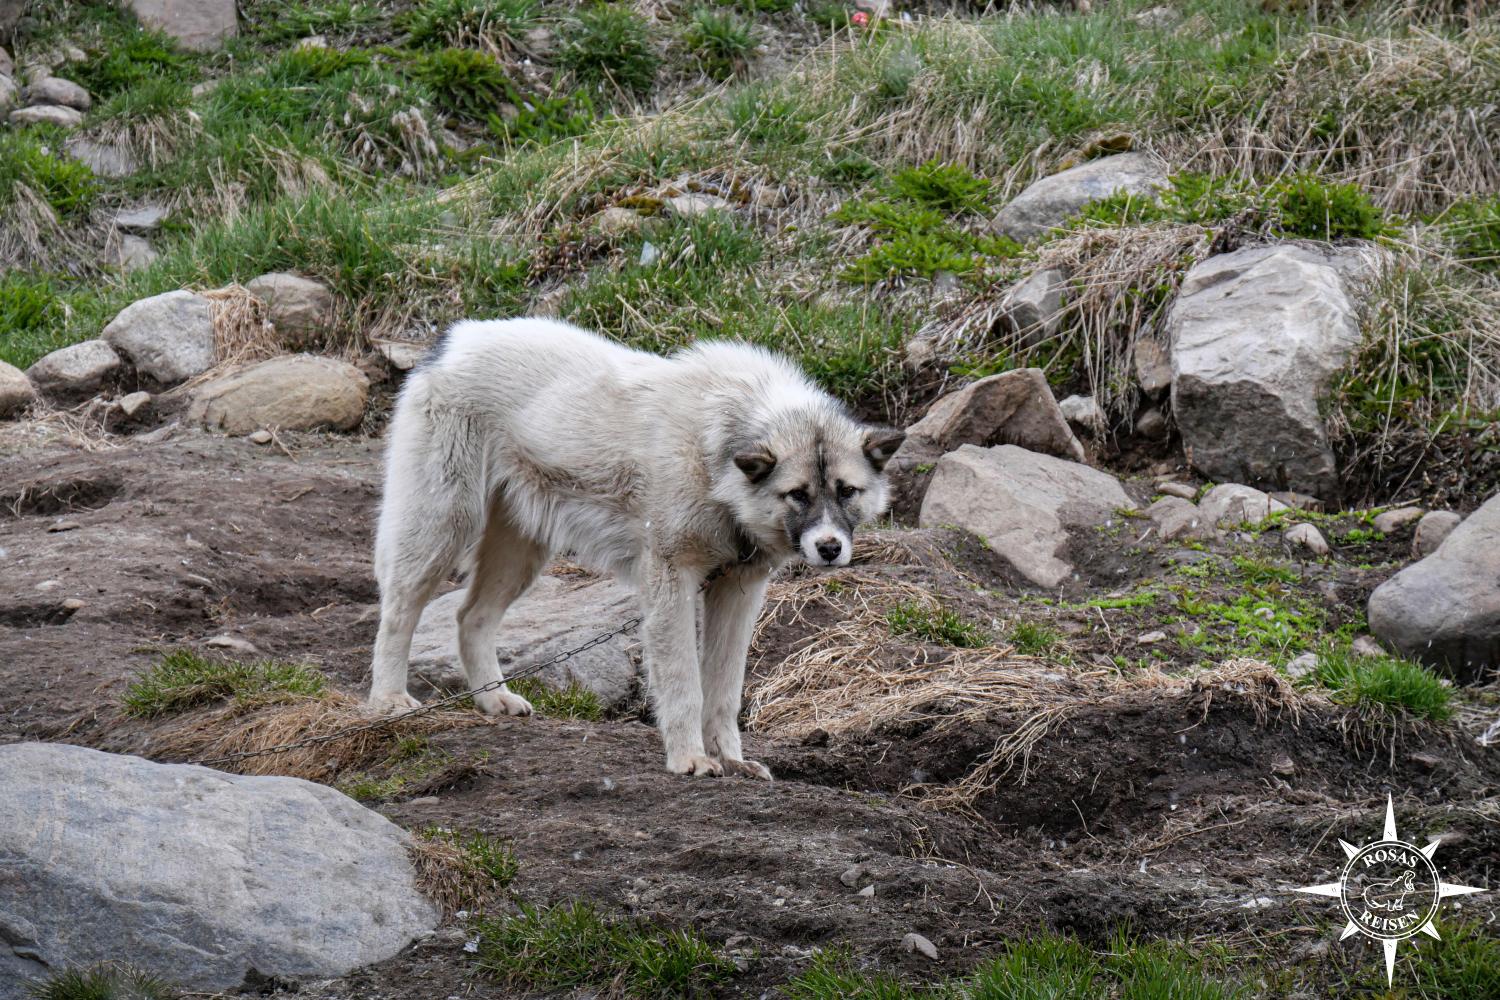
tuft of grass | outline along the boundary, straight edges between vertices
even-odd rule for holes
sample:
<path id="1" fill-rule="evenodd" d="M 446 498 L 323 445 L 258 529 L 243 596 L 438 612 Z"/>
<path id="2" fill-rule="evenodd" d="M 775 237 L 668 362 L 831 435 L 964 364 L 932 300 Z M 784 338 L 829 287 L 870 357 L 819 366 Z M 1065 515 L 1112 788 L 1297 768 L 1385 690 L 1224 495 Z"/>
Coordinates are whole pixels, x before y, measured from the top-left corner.
<path id="1" fill-rule="evenodd" d="M 536 25 L 541 0 L 430 0 L 412 9 L 398 24 L 408 31 L 408 44 L 419 47 L 482 46 L 494 49 L 502 49 L 520 42 L 527 31 Z"/>
<path id="2" fill-rule="evenodd" d="M 699 7 L 693 11 L 681 35 L 681 40 L 703 72 L 716 80 L 726 80 L 744 68 L 756 44 L 756 32 L 752 24 L 732 11 L 714 9 L 710 7 Z"/>
<path id="3" fill-rule="evenodd" d="M 1491 197 L 1468 199 L 1457 203 L 1442 217 L 1441 234 L 1462 261 L 1471 267 L 1488 272 L 1500 272 L 1500 194 Z"/>
<path id="4" fill-rule="evenodd" d="M 29 987 L 27 995 L 36 1000 L 172 1000 L 178 994 L 162 980 L 146 972 L 123 965 L 108 963 L 81 970 L 71 969 L 58 972 L 45 980 Z"/>
<path id="5" fill-rule="evenodd" d="M 562 31 L 558 62 L 582 83 L 613 88 L 630 93 L 644 93 L 653 85 L 660 60 L 648 21 L 623 4 L 617 3 L 602 3 L 580 9 L 574 18 L 565 24 Z"/>
<path id="6" fill-rule="evenodd" d="M 106 48 L 69 70 L 68 75 L 86 88 L 97 99 L 106 99 L 150 81 L 167 81 L 180 84 L 190 80 L 197 72 L 198 57 L 184 51 L 166 34 L 141 27 L 131 18 L 126 17 L 108 33 Z"/>
<path id="7" fill-rule="evenodd" d="M 1360 657 L 1343 648 L 1329 646 L 1319 652 L 1317 666 L 1310 676 L 1315 681 L 1332 691 L 1335 700 L 1363 709 L 1388 714 L 1401 714 L 1436 722 L 1446 721 L 1452 714 L 1452 689 L 1426 666 L 1394 657 Z"/>
<path id="8" fill-rule="evenodd" d="M 1044 656 L 1052 654 L 1062 643 L 1062 635 L 1052 627 L 1032 622 L 1019 622 L 1011 631 L 1010 640 L 1017 650 L 1024 654 L 1036 656 Z"/>
<path id="9" fill-rule="evenodd" d="M 1418 980 L 1415 996 L 1445 1000 L 1487 1000 L 1500 995 L 1500 942 L 1479 923 L 1467 922 L 1443 927 L 1441 941 L 1422 941 L 1412 965 Z"/>
<path id="10" fill-rule="evenodd" d="M 916 602 L 901 602 L 888 609 L 886 617 L 888 626 L 893 634 L 900 637 L 915 637 L 925 641 L 965 648 L 980 648 L 988 644 L 990 638 L 982 629 L 950 609 L 943 607 L 930 608 Z"/>
<path id="11" fill-rule="evenodd" d="M 595 693 L 572 682 L 562 689 L 552 687 L 534 677 L 525 677 L 508 682 L 509 689 L 530 701 L 539 714 L 550 717 L 590 721 L 599 721 L 603 716 L 603 706 Z"/>
<path id="12" fill-rule="evenodd" d="M 6 332 L 0 339 L 0 359 L 23 369 L 52 349 L 62 345 L 49 335 L 63 320 L 65 306 L 57 287 L 47 278 L 30 277 L 17 273 L 0 274 L 0 329 Z"/>
<path id="13" fill-rule="evenodd" d="M 521 904 L 519 913 L 484 920 L 477 924 L 479 967 L 510 985 L 541 991 L 574 990 L 614 991 L 631 998 L 705 997 L 735 973 L 735 965 L 689 931 L 667 931 L 640 924 L 604 918 L 591 904 L 576 902 L 542 908 Z"/>
<path id="14" fill-rule="evenodd" d="M 59 216 L 75 216 L 83 214 L 90 207 L 96 192 L 94 176 L 87 166 L 52 151 L 33 135 L 23 131 L 10 130 L 0 134 L 0 210 L 16 200 L 18 185 L 24 185 L 41 198 Z"/>
<path id="15" fill-rule="evenodd" d="M 497 112 L 501 104 L 519 105 L 522 99 L 501 63 L 494 57 L 478 50 L 459 48 L 446 48 L 435 51 L 421 53 L 412 68 L 413 75 L 430 88 L 438 105 L 452 114 L 474 121 L 485 121 Z"/>
<path id="16" fill-rule="evenodd" d="M 242 703 L 257 704 L 288 697 L 311 697 L 323 694 L 327 687 L 325 677 L 314 668 L 301 664 L 276 661 L 263 661 L 249 664 L 209 658 L 181 648 L 166 654 L 161 661 L 136 679 L 127 687 L 123 700 L 127 714 L 148 718 L 181 711 L 225 698 L 232 698 Z"/>
<path id="17" fill-rule="evenodd" d="M 418 834 L 425 840 L 443 842 L 451 845 L 458 850 L 468 874 L 491 880 L 495 889 L 508 889 L 519 873 L 519 862 L 509 845 L 504 841 L 477 831 L 467 833 L 433 826 L 424 829 Z"/>

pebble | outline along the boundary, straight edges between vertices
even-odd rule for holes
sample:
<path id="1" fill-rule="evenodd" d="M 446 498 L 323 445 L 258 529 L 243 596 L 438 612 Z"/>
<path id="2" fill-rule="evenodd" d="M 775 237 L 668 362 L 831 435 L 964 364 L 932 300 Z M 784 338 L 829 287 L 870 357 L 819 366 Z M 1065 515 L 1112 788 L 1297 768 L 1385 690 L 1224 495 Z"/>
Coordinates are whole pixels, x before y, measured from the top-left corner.
<path id="1" fill-rule="evenodd" d="M 1373 527 L 1383 534 L 1391 534 L 1410 524 L 1419 521 L 1426 512 L 1422 507 L 1402 507 L 1383 512 L 1373 518 Z"/>
<path id="2" fill-rule="evenodd" d="M 1351 652 L 1362 657 L 1383 657 L 1387 655 L 1383 647 L 1372 636 L 1362 635 L 1355 638 L 1351 644 Z"/>
<path id="3" fill-rule="evenodd" d="M 935 946 L 927 937 L 914 932 L 905 934 L 901 941 L 901 946 L 904 951 L 911 953 L 918 953 L 931 960 L 937 960 L 938 954 Z"/>
<path id="4" fill-rule="evenodd" d="M 251 433 L 247 437 L 250 442 L 259 445 L 269 444 L 272 440 L 272 436 L 270 432 L 264 429 L 260 429 Z"/>
<path id="5" fill-rule="evenodd" d="M 1323 535 L 1314 525 L 1307 523 L 1298 523 L 1286 529 L 1284 536 L 1288 542 L 1306 549 L 1315 555 L 1321 556 L 1329 553 L 1329 546 Z"/>
<path id="6" fill-rule="evenodd" d="M 227 634 L 219 634 L 204 640 L 204 645 L 211 648 L 225 649 L 251 656 L 260 655 L 260 650 L 252 643 L 244 639 Z"/>
<path id="7" fill-rule="evenodd" d="M 152 396 L 146 391 L 136 391 L 121 397 L 118 401 L 119 410 L 127 417 L 132 417 L 146 405 L 150 403 Z"/>
<path id="8" fill-rule="evenodd" d="M 1197 493 L 1197 489 L 1191 485 L 1177 482 L 1169 482 L 1161 484 L 1157 491 L 1167 496 L 1176 497 L 1191 501 L 1195 500 Z"/>
<path id="9" fill-rule="evenodd" d="M 406 804 L 414 806 L 423 806 L 440 804 L 441 800 L 438 796 L 422 796 L 411 800 Z"/>
<path id="10" fill-rule="evenodd" d="M 1286 665 L 1285 670 L 1288 676 L 1295 680 L 1305 677 L 1314 671 L 1318 665 L 1318 660 L 1315 654 L 1309 652 L 1301 654 Z"/>
<path id="11" fill-rule="evenodd" d="M 82 525 L 75 521 L 60 521 L 50 525 L 47 529 L 47 533 L 58 533 L 71 531 L 80 529 Z"/>
<path id="12" fill-rule="evenodd" d="M 1139 645 L 1153 645 L 1165 641 L 1167 638 L 1166 632 L 1160 630 L 1156 630 L 1139 635 L 1136 641 Z"/>
<path id="13" fill-rule="evenodd" d="M 869 884 L 860 890 L 858 894 L 863 897 L 873 898 L 875 896 L 876 892 L 874 884 Z"/>
<path id="14" fill-rule="evenodd" d="M 839 877 L 840 882 L 845 886 L 849 888 L 853 888 L 859 885 L 868 874 L 864 865 L 856 865 L 845 870 Z"/>
<path id="15" fill-rule="evenodd" d="M 75 612 L 85 607 L 85 602 L 77 598 L 67 598 L 61 604 L 62 608 L 70 612 Z"/>

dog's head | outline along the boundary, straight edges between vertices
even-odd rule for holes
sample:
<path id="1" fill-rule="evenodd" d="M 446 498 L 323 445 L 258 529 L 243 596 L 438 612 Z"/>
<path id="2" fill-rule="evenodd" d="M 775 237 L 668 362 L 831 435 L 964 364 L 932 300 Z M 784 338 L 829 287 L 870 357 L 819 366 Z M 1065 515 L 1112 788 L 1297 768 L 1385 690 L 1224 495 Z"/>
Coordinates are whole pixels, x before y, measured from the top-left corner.
<path id="1" fill-rule="evenodd" d="M 856 527 L 883 514 L 889 502 L 884 466 L 905 438 L 902 431 L 858 424 L 831 400 L 777 411 L 751 436 L 731 444 L 719 494 L 731 504 L 740 526 L 760 549 L 784 558 L 796 554 L 816 568 L 849 564 Z"/>

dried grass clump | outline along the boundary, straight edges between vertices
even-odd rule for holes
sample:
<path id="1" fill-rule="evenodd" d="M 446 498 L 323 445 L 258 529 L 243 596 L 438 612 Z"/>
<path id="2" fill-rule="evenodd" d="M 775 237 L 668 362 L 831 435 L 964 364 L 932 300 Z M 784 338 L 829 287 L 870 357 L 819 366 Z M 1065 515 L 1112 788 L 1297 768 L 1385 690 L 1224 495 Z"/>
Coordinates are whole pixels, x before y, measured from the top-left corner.
<path id="1" fill-rule="evenodd" d="M 206 139 L 206 134 L 198 115 L 176 109 L 170 112 L 135 116 L 124 115 L 104 120 L 83 133 L 83 138 L 104 147 L 122 160 L 152 171 L 159 170 L 173 163 L 184 151 Z"/>
<path id="2" fill-rule="evenodd" d="M 376 720 L 360 699 L 341 692 L 331 692 L 316 698 L 293 700 L 248 712 L 236 706 L 185 718 L 160 732 L 151 748 L 153 756 L 185 760 L 208 759 L 269 747 L 333 733 Z M 387 757 L 397 740 L 454 729 L 491 725 L 493 720 L 476 712 L 445 709 L 298 749 L 213 766 L 236 773 L 298 777 L 327 784 L 345 770 L 367 767 Z"/>
<path id="3" fill-rule="evenodd" d="M 268 319 L 265 304 L 240 285 L 232 284 L 224 287 L 200 293 L 212 303 L 217 369 L 249 361 L 266 359 L 282 354 L 284 347 L 274 327 Z"/>
<path id="4" fill-rule="evenodd" d="M 446 917 L 468 908 L 488 891 L 491 880 L 476 871 L 464 852 L 449 839 L 413 836 L 406 847 L 415 872 L 415 880 L 419 892 L 436 903 Z"/>

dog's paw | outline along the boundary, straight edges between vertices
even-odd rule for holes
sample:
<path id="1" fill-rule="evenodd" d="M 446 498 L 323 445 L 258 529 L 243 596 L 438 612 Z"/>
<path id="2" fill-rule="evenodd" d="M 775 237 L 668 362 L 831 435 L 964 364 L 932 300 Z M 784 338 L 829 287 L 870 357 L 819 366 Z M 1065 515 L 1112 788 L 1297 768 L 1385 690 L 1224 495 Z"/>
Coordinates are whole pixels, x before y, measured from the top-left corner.
<path id="1" fill-rule="evenodd" d="M 774 780 L 772 774 L 768 768 L 758 761 L 749 760 L 724 759 L 722 764 L 725 774 L 768 781 Z"/>
<path id="2" fill-rule="evenodd" d="M 475 702 L 482 712 L 491 716 L 530 716 L 533 712 L 533 705 L 525 698 L 507 690 L 498 690 L 485 692 L 475 696 Z"/>
<path id="3" fill-rule="evenodd" d="M 366 706 L 369 711 L 382 715 L 397 714 L 415 709 L 420 708 L 422 703 L 405 691 L 377 695 L 373 694 L 366 700 Z"/>
<path id="4" fill-rule="evenodd" d="M 674 757 L 669 757 L 667 765 L 669 771 L 676 774 L 695 776 L 712 776 L 716 777 L 724 775 L 724 768 L 720 763 L 712 758 L 701 755 L 683 755 Z"/>

